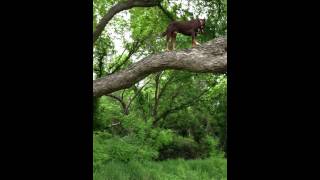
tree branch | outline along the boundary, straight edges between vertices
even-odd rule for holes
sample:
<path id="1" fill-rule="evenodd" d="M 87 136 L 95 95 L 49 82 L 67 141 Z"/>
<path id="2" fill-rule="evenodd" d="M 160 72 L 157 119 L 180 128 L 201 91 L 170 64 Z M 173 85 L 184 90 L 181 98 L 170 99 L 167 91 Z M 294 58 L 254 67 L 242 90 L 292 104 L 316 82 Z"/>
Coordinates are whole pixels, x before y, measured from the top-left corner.
<path id="1" fill-rule="evenodd" d="M 173 15 L 166 9 L 160 4 L 158 6 L 161 10 L 170 20 L 170 21 L 174 21 L 175 19 Z"/>
<path id="2" fill-rule="evenodd" d="M 142 87 L 135 92 L 135 94 L 129 101 L 127 108 L 130 108 L 130 106 L 133 101 L 139 94 L 142 90 L 150 81 L 149 79 L 149 81 L 145 83 Z"/>
<path id="3" fill-rule="evenodd" d="M 158 100 L 159 92 L 158 94 L 159 90 L 159 88 L 161 73 L 163 72 L 158 72 L 160 73 L 156 74 L 155 79 L 155 87 L 154 102 L 153 112 L 152 114 L 154 118 L 157 116 L 157 112 L 159 103 L 159 98 Z"/>
<path id="4" fill-rule="evenodd" d="M 118 13 L 124 10 L 126 10 L 130 9 L 134 7 L 151 7 L 156 6 L 161 3 L 160 2 L 159 0 L 129 0 L 125 2 L 120 2 L 115 5 L 108 10 L 107 14 L 104 15 L 96 27 L 95 31 L 93 33 L 93 44 L 95 43 L 98 38 L 101 34 L 105 27 L 112 18 Z"/>
<path id="5" fill-rule="evenodd" d="M 165 81 L 165 83 L 160 91 L 158 99 L 159 98 L 160 99 L 165 91 L 169 83 L 173 80 L 175 76 L 173 74 L 166 83 Z"/>
<path id="6" fill-rule="evenodd" d="M 122 98 L 119 97 L 112 94 L 108 94 L 107 96 L 112 98 L 116 100 L 121 104 L 123 112 L 123 114 L 128 115 L 127 106 L 127 105 Z"/>
<path id="7" fill-rule="evenodd" d="M 118 65 L 115 68 L 110 74 L 113 74 L 119 70 L 131 57 L 140 47 L 143 44 L 139 41 L 136 41 L 136 43 L 135 41 L 129 49 L 129 52 L 125 59 Z"/>
<path id="8" fill-rule="evenodd" d="M 227 37 L 221 37 L 210 41 L 204 44 L 191 49 L 188 49 L 180 51 L 163 52 L 158 54 L 151 55 L 143 59 L 138 62 L 131 64 L 128 68 L 113 74 L 93 81 L 93 95 L 97 97 L 111 93 L 119 90 L 128 88 L 148 76 L 149 74 L 161 71 L 167 69 L 184 70 L 192 72 L 207 73 L 209 72 L 214 73 L 225 73 L 227 70 Z"/>
<path id="9" fill-rule="evenodd" d="M 178 106 L 173 108 L 170 105 L 170 108 L 163 112 L 160 116 L 156 117 L 154 123 L 153 121 L 153 125 L 157 125 L 156 124 L 159 120 L 164 119 L 170 114 L 178 111 L 191 106 L 197 102 L 198 101 L 199 101 L 202 96 L 210 90 L 210 88 L 206 90 L 205 90 L 202 92 L 196 97 L 188 101 L 183 103 Z"/>

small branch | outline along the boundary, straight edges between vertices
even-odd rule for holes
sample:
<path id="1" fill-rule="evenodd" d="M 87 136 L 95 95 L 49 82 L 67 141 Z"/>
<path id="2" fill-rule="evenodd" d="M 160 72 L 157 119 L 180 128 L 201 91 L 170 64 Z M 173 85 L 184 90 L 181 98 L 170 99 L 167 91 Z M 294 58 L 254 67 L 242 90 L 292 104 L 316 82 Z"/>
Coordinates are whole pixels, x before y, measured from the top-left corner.
<path id="1" fill-rule="evenodd" d="M 108 126 L 110 128 L 114 126 L 120 125 L 122 123 L 120 122 L 116 123 L 113 123 Z"/>
<path id="2" fill-rule="evenodd" d="M 170 20 L 171 21 L 175 21 L 175 19 L 173 15 L 166 9 L 160 4 L 158 6 L 162 11 Z"/>
<path id="3" fill-rule="evenodd" d="M 153 123 L 155 125 L 159 120 L 164 119 L 170 114 L 178 111 L 191 106 L 197 102 L 198 101 L 199 101 L 202 96 L 210 90 L 210 88 L 206 90 L 205 90 L 202 92 L 196 97 L 188 101 L 183 103 L 176 107 L 172 108 L 171 107 L 167 110 L 162 113 L 159 117 L 157 117 Z"/>
<path id="4" fill-rule="evenodd" d="M 123 112 L 123 114 L 128 115 L 127 106 L 123 99 L 119 97 L 112 94 L 107 94 L 109 95 L 105 95 L 112 98 L 116 100 L 121 104 Z"/>
<path id="5" fill-rule="evenodd" d="M 159 96 L 159 100 L 163 95 L 163 94 L 165 91 L 169 83 L 173 80 L 175 76 L 172 75 L 169 79 L 164 85 L 160 91 Z"/>
<path id="6" fill-rule="evenodd" d="M 150 81 L 150 80 L 146 82 L 141 88 L 137 90 L 135 94 L 130 100 L 127 107 L 129 109 L 131 104 L 135 98 L 139 95 L 142 90 Z"/>
<path id="7" fill-rule="evenodd" d="M 124 98 L 124 94 L 126 90 L 127 89 L 124 89 L 121 94 L 121 99 L 123 99 Z"/>
<path id="8" fill-rule="evenodd" d="M 152 114 L 154 118 L 157 116 L 157 112 L 159 99 L 158 96 L 159 86 L 160 82 L 161 72 L 157 74 L 156 73 L 155 80 L 155 88 L 154 101 L 153 112 Z"/>

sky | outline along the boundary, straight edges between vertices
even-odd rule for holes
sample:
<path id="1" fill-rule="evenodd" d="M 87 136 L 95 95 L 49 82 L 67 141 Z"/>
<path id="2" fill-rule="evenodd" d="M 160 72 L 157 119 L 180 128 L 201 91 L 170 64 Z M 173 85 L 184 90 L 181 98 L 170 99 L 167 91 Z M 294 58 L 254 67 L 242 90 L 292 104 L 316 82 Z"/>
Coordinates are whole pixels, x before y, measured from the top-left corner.
<path id="1" fill-rule="evenodd" d="M 113 41 L 115 48 L 117 51 L 117 55 L 121 54 L 123 52 L 124 48 L 124 44 L 122 43 L 121 36 L 122 36 L 121 34 L 117 33 L 116 28 L 113 26 L 109 26 L 106 28 L 108 33 Z M 127 21 L 128 23 L 128 27 L 130 27 L 130 13 L 127 11 L 123 11 L 115 15 L 118 17 L 116 18 L 121 18 Z M 131 32 L 130 30 L 128 31 L 123 31 L 124 34 L 123 35 L 124 36 L 126 41 L 129 42 L 133 41 L 132 40 L 131 36 Z"/>

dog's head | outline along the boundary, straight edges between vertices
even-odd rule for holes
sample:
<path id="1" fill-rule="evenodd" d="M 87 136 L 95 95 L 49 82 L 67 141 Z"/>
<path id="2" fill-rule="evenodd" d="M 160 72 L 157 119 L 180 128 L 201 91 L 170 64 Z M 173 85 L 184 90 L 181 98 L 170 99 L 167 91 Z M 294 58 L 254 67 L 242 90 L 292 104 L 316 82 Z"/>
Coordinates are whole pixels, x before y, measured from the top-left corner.
<path id="1" fill-rule="evenodd" d="M 200 32 L 203 33 L 204 33 L 205 23 L 205 19 L 199 19 L 200 25 Z"/>

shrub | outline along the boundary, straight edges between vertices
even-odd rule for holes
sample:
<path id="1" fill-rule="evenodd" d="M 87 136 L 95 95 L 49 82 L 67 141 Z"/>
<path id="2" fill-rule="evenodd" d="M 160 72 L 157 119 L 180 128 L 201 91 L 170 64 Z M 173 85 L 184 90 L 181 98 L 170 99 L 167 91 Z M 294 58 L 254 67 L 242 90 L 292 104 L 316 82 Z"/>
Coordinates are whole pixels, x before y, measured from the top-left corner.
<path id="1" fill-rule="evenodd" d="M 173 141 L 169 144 L 162 147 L 159 152 L 159 160 L 170 159 L 182 158 L 187 159 L 192 159 L 197 157 L 198 145 L 193 139 L 179 136 L 175 136 L 173 139 Z"/>
<path id="2" fill-rule="evenodd" d="M 128 162 L 132 160 L 137 160 L 139 161 L 156 159 L 158 156 L 158 149 L 172 142 L 173 135 L 170 130 L 156 129 L 152 129 L 150 124 L 144 123 L 142 124 L 137 124 L 129 131 L 133 131 L 129 135 L 122 137 L 117 136 L 113 136 L 109 133 L 99 131 L 94 133 L 94 139 L 93 143 L 94 149 L 94 168 L 99 168 L 101 164 L 102 164 L 108 161 L 117 161 Z M 126 127 L 126 123 L 124 123 L 124 127 Z"/>
<path id="3" fill-rule="evenodd" d="M 158 160 L 173 159 L 181 158 L 186 159 L 207 158 L 211 156 L 216 157 L 220 156 L 219 157 L 223 156 L 222 152 L 218 149 L 218 141 L 212 137 L 208 136 L 207 136 L 203 138 L 198 142 L 197 142 L 193 139 L 189 137 L 175 136 L 172 142 L 160 148 L 159 152 L 159 156 Z"/>

